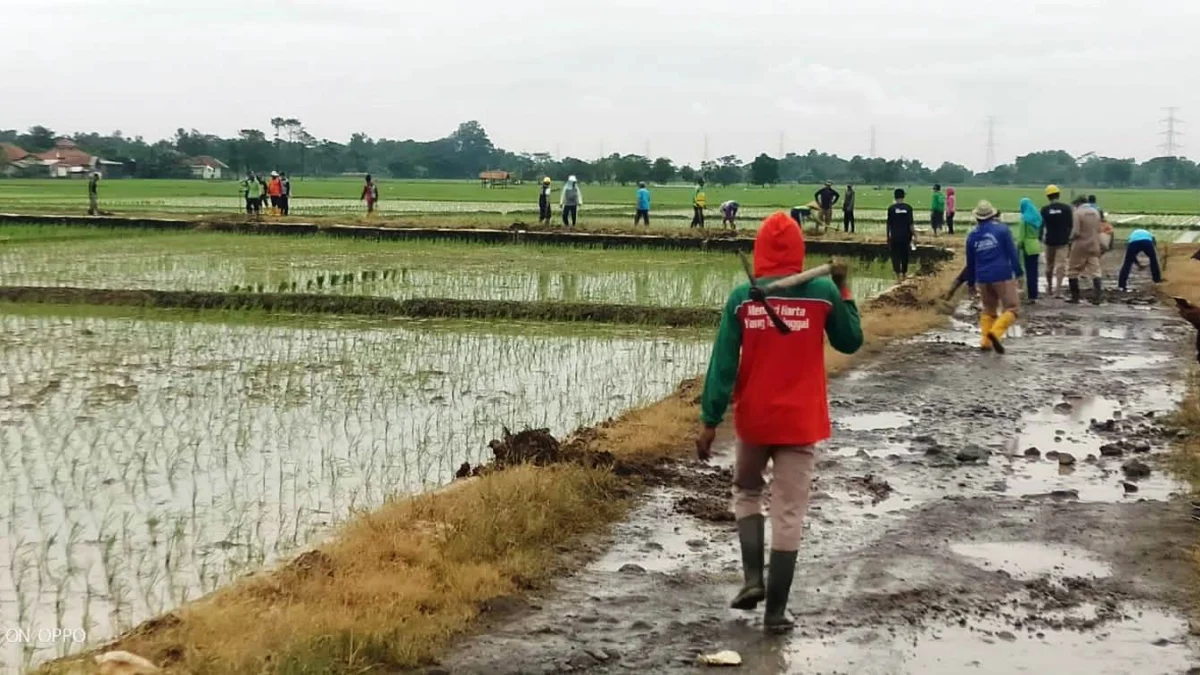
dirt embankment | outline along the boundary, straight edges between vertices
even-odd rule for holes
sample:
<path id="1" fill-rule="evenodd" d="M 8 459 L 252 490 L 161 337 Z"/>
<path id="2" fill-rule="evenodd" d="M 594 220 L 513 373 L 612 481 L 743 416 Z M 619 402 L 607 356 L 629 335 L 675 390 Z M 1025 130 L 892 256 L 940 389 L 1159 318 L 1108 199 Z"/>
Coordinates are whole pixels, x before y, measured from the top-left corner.
<path id="1" fill-rule="evenodd" d="M 359 517 L 340 529 L 332 540 L 279 569 L 255 575 L 139 627 L 106 647 L 137 652 L 176 673 L 287 672 L 341 673 L 416 667 L 435 661 L 454 637 L 469 629 L 478 617 L 499 611 L 506 599 L 541 586 L 567 569 L 575 569 L 600 552 L 592 536 L 624 518 L 633 498 L 648 486 L 676 484 L 682 474 L 668 461 L 690 453 L 701 383 L 693 379 L 662 401 L 579 431 L 561 443 L 536 430 L 498 438 L 492 447 L 501 463 L 534 460 L 506 470 L 481 470 L 481 475 L 436 492 L 397 501 Z M 957 272 L 948 268 L 935 277 L 914 282 L 916 290 L 899 301 L 873 300 L 862 307 L 868 355 L 890 340 L 915 335 L 947 320 L 936 299 Z M 45 673 L 72 673 L 83 657 L 45 666 Z M 716 513 L 712 500 L 677 506 L 681 511 Z M 726 484 L 729 476 L 716 472 L 704 479 L 711 490 Z M 832 373 L 846 368 L 848 358 L 829 359 Z"/>
<path id="2" fill-rule="evenodd" d="M 530 302 L 428 298 L 398 300 L 383 297 L 292 293 L 217 292 L 104 289 L 66 287 L 0 287 L 0 302 L 45 304 L 96 305 L 203 310 L 251 310 L 282 313 L 510 320 L 588 322 L 679 327 L 700 326 L 716 326 L 720 317 L 719 310 L 708 308 L 678 308 L 594 303 Z"/>
<path id="3" fill-rule="evenodd" d="M 246 221 L 243 217 L 182 219 L 178 218 L 127 217 L 51 216 L 0 214 L 0 223 L 63 225 L 164 230 L 181 230 L 192 229 L 268 235 L 317 235 L 378 240 L 425 240 L 454 241 L 485 244 L 532 244 L 586 246 L 604 248 L 656 248 L 670 250 L 749 251 L 753 249 L 754 230 L 733 231 L 666 228 L 651 233 L 623 228 L 565 230 L 561 228 L 514 223 L 506 229 L 466 226 L 457 227 L 442 225 L 434 227 L 399 220 L 385 223 L 346 224 L 335 221 L 310 222 Z M 846 257 L 884 259 L 889 256 L 885 242 L 865 238 L 851 238 L 830 231 L 822 234 L 808 233 L 808 253 L 813 256 Z M 933 265 L 951 259 L 952 253 L 941 246 L 921 245 L 912 253 L 912 259 L 926 273 L 931 272 Z"/>

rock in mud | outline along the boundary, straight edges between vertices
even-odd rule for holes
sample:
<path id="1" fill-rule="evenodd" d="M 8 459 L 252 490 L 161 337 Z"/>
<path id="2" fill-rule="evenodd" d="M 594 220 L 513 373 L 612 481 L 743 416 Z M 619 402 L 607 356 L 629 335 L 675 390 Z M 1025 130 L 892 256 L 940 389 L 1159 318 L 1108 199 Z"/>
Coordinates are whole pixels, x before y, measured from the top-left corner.
<path id="1" fill-rule="evenodd" d="M 872 502 L 872 506 L 888 498 L 892 494 L 893 489 L 888 482 L 877 478 L 873 475 L 867 475 L 865 476 L 851 478 L 849 482 L 851 488 L 860 491 L 865 492 L 871 496 Z"/>
<path id="2" fill-rule="evenodd" d="M 1149 466 L 1137 460 L 1132 460 L 1122 465 L 1122 470 L 1127 478 L 1134 480 L 1146 478 L 1151 475 L 1151 470 Z"/>
<path id="3" fill-rule="evenodd" d="M 959 450 L 955 457 L 959 462 L 966 463 L 972 463 L 986 460 L 989 454 L 988 450 L 976 445 L 968 445 Z"/>
<path id="4" fill-rule="evenodd" d="M 1045 458 L 1049 460 L 1057 460 L 1059 455 L 1058 451 L 1050 451 L 1045 454 Z"/>
<path id="5" fill-rule="evenodd" d="M 1064 452 L 1060 452 L 1057 457 L 1058 461 L 1061 466 L 1073 466 L 1076 462 L 1076 458 L 1072 454 Z"/>
<path id="6" fill-rule="evenodd" d="M 1039 449 L 1035 447 L 1031 447 L 1024 451 L 1024 456 L 1031 458 L 1037 458 L 1041 457 L 1041 453 Z"/>
<path id="7" fill-rule="evenodd" d="M 1054 406 L 1054 412 L 1061 414 L 1068 414 L 1074 410 L 1074 406 L 1067 402 L 1061 402 Z"/>
<path id="8" fill-rule="evenodd" d="M 1143 441 L 1134 444 L 1132 450 L 1136 453 L 1142 454 L 1147 453 L 1151 451 L 1151 447 L 1149 443 Z"/>
<path id="9" fill-rule="evenodd" d="M 627 575 L 642 575 L 646 574 L 646 570 L 642 566 L 632 563 L 628 563 L 619 568 L 619 573 Z"/>
<path id="10" fill-rule="evenodd" d="M 1123 448 L 1118 444 L 1114 443 L 1110 443 L 1101 446 L 1100 451 L 1101 456 L 1106 457 L 1119 457 L 1123 456 L 1124 452 Z"/>
<path id="11" fill-rule="evenodd" d="M 1139 488 L 1136 484 L 1127 481 L 1123 481 L 1122 484 L 1125 493 L 1134 493 L 1138 492 Z"/>
<path id="12" fill-rule="evenodd" d="M 1115 430 L 1116 422 L 1114 419 L 1109 419 L 1103 422 L 1092 419 L 1091 422 L 1091 430 L 1099 432 L 1111 432 Z"/>

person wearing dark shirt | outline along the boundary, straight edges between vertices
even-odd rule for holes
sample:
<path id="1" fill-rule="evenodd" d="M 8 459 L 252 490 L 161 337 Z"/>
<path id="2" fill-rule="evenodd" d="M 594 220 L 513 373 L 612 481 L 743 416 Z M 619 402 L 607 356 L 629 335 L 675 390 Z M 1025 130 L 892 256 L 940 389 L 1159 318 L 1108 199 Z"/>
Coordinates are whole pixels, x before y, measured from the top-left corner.
<path id="1" fill-rule="evenodd" d="M 280 207 L 280 214 L 283 216 L 289 216 L 290 210 L 291 182 L 286 172 L 281 172 L 280 175 L 281 188 L 282 190 L 279 201 Z"/>
<path id="2" fill-rule="evenodd" d="M 904 201 L 906 194 L 904 190 L 899 188 L 894 191 L 895 203 L 887 209 L 887 239 L 892 261 L 893 269 L 898 281 L 902 282 L 906 279 L 911 248 L 914 238 L 914 220 L 912 207 Z"/>
<path id="3" fill-rule="evenodd" d="M 844 199 L 842 203 L 844 232 L 851 233 L 855 233 L 855 216 L 854 212 L 855 208 L 856 194 L 852 185 L 847 185 Z"/>
<path id="4" fill-rule="evenodd" d="M 92 172 L 89 178 L 88 187 L 89 204 L 88 215 L 93 216 L 101 215 L 98 204 L 98 183 L 101 177 L 100 172 Z"/>
<path id="5" fill-rule="evenodd" d="M 1046 268 L 1047 290 L 1054 296 L 1061 296 L 1063 284 L 1067 269 L 1068 250 L 1074 219 L 1073 207 L 1061 201 L 1061 190 L 1055 185 L 1049 185 L 1044 191 L 1049 202 L 1041 210 L 1043 226 L 1039 235 L 1044 246 Z"/>
<path id="6" fill-rule="evenodd" d="M 827 229 L 831 222 L 833 206 L 839 201 L 840 195 L 832 186 L 832 182 L 827 180 L 822 188 L 814 193 L 814 198 L 820 208 L 820 220 L 822 229 Z"/>

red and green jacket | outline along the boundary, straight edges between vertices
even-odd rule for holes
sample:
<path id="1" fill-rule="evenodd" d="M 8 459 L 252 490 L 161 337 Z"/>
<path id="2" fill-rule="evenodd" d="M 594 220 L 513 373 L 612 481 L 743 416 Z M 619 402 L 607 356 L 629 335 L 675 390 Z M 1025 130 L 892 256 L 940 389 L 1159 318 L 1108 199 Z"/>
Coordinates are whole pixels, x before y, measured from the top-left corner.
<path id="1" fill-rule="evenodd" d="M 793 331 L 785 336 L 774 327 L 761 304 L 750 299 L 748 283 L 735 288 L 726 302 L 707 373 L 702 400 L 702 422 L 711 428 L 720 424 L 732 400 L 737 434 L 742 441 L 757 445 L 808 445 L 830 438 L 831 428 L 826 390 L 825 336 L 835 350 L 851 354 L 861 347 L 863 340 L 859 312 L 849 294 L 827 277 L 773 292 L 766 300 Z M 779 213 L 793 226 L 789 229 L 773 215 L 760 230 L 755 249 L 755 272 L 759 285 L 803 269 L 803 238 L 789 216 Z"/>

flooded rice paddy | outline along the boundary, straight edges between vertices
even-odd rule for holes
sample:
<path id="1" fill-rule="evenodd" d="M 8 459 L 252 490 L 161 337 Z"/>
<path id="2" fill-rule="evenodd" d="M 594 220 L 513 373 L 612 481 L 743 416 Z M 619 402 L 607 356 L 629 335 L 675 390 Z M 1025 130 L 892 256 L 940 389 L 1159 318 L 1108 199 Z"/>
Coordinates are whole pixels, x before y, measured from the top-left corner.
<path id="1" fill-rule="evenodd" d="M 0 285 L 41 286 L 77 286 L 95 288 L 151 288 L 161 290 L 291 292 L 364 295 L 402 299 L 436 297 L 476 300 L 553 301 L 693 307 L 720 307 L 731 289 L 746 278 L 735 256 L 728 253 L 644 251 L 532 246 L 492 246 L 460 243 L 351 241 L 321 237 L 269 237 L 216 233 L 119 233 L 102 239 L 81 228 L 82 239 L 31 242 L 0 249 Z M 852 269 L 851 287 L 857 298 L 873 297 L 891 285 L 891 273 L 878 262 L 858 261 Z"/>
<path id="2" fill-rule="evenodd" d="M 658 398 L 702 369 L 708 351 L 707 334 L 450 322 L 355 322 L 335 320 L 257 325 L 91 315 L 59 315 L 8 308 L 0 310 L 0 551 L 0 614 L 25 628 L 80 627 L 94 640 L 161 613 L 311 542 L 355 510 L 376 507 L 389 497 L 444 484 L 461 463 L 485 460 L 488 442 L 504 428 L 547 427 L 557 436 Z M 0 670 L 79 645 L 5 645 Z"/>

